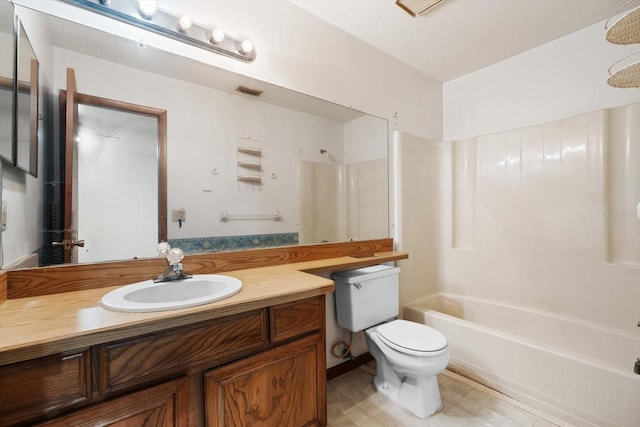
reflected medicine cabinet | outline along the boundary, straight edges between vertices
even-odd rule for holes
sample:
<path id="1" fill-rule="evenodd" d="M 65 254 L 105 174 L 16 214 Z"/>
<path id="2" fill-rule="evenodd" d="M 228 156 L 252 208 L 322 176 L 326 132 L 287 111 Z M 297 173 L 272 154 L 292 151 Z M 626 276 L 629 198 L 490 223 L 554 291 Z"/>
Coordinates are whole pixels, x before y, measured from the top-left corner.
<path id="1" fill-rule="evenodd" d="M 38 128 L 39 64 L 34 51 L 21 22 L 15 13 L 13 4 L 7 0 L 0 0 L 0 157 L 22 170 L 37 178 L 38 160 Z"/>
<path id="2" fill-rule="evenodd" d="M 13 4 L 6 0 L 0 0 L 0 157 L 6 160 L 12 164 L 16 164 L 13 132 L 14 126 L 14 90 L 15 68 L 15 32 L 14 9 Z"/>
<path id="3" fill-rule="evenodd" d="M 15 139 L 14 146 L 16 150 L 14 157 L 14 164 L 22 170 L 36 177 L 38 168 L 38 128 L 39 64 L 32 46 L 22 25 L 18 18 L 17 25 L 16 83 L 15 110 Z"/>

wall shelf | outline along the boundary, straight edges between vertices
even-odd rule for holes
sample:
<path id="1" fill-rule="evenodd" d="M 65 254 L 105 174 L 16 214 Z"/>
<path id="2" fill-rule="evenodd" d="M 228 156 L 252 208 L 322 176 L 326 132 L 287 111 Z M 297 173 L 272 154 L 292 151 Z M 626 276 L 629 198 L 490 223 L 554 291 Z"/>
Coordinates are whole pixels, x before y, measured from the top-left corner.
<path id="1" fill-rule="evenodd" d="M 248 169 L 261 171 L 262 167 L 261 163 L 257 162 L 252 162 L 238 161 L 238 166 Z"/>
<path id="2" fill-rule="evenodd" d="M 248 154 L 254 156 L 261 156 L 262 152 L 260 148 L 250 147 L 238 147 L 237 151 L 240 153 Z M 244 138 L 238 138 L 241 139 L 246 139 Z"/>
<path id="3" fill-rule="evenodd" d="M 260 176 L 242 175 L 238 175 L 237 180 L 241 182 L 255 183 L 260 184 L 262 183 L 262 179 Z"/>
<path id="4" fill-rule="evenodd" d="M 238 137 L 237 142 L 237 150 L 238 154 L 237 165 L 238 169 L 237 176 L 237 181 L 255 184 L 261 184 L 262 180 L 261 176 L 254 173 L 261 172 L 262 168 L 261 160 L 262 152 L 259 140 L 255 140 L 251 138 Z M 246 174 L 246 171 L 254 172 L 251 174 Z"/>

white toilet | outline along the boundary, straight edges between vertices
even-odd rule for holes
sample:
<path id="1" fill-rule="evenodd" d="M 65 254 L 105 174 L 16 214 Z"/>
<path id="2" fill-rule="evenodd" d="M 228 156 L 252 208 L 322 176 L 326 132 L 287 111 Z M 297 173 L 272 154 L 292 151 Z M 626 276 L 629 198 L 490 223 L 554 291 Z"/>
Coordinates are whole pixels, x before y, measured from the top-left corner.
<path id="1" fill-rule="evenodd" d="M 335 295 L 337 319 L 339 325 L 353 332 L 364 330 L 369 351 L 376 360 L 377 370 L 374 382 L 376 389 L 396 403 L 422 418 L 429 416 L 441 408 L 441 400 L 436 376 L 445 369 L 450 359 L 450 355 L 445 336 L 438 331 L 425 325 L 404 320 L 393 320 L 399 313 L 399 289 L 398 280 L 399 268 L 383 265 L 377 265 L 333 274 L 332 279 L 336 282 Z"/>

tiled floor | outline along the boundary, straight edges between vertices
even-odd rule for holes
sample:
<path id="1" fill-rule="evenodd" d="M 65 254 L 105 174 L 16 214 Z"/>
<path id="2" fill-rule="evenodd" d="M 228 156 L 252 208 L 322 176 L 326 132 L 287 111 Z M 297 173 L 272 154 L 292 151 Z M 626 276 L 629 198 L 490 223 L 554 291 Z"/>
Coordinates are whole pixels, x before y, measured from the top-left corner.
<path id="1" fill-rule="evenodd" d="M 375 369 L 373 364 L 349 372 L 328 382 L 328 426 L 336 427 L 364 426 L 368 427 L 415 426 L 449 427 L 472 426 L 497 426 L 550 427 L 560 425 L 569 425 L 557 421 L 551 422 L 552 418 L 529 408 L 497 392 L 449 371 L 444 371 L 438 378 L 443 405 L 442 410 L 425 419 L 418 418 L 375 391 L 372 381 Z"/>

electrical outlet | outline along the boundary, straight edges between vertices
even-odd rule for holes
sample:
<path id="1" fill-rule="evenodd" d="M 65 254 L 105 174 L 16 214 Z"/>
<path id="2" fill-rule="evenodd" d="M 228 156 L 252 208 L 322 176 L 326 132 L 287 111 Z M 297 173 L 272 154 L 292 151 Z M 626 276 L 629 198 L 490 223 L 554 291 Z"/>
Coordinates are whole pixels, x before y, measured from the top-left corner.
<path id="1" fill-rule="evenodd" d="M 176 210 L 172 210 L 172 222 L 186 222 L 186 213 L 185 209 L 180 209 Z"/>

